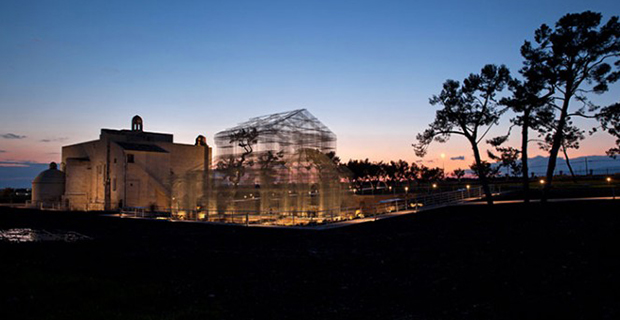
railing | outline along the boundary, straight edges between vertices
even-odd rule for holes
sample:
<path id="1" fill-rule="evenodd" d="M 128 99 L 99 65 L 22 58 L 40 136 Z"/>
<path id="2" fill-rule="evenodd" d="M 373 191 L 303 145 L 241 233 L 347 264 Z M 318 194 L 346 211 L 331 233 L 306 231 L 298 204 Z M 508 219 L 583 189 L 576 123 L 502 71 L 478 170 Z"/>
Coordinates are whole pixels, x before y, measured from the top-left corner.
<path id="1" fill-rule="evenodd" d="M 149 211 L 144 208 L 125 208 L 121 213 L 122 217 L 152 218 L 188 221 L 251 225 L 294 226 L 309 226 L 327 224 L 356 219 L 378 218 L 383 215 L 401 212 L 416 212 L 438 207 L 451 205 L 468 200 L 482 197 L 482 187 L 473 187 L 442 193 L 405 195 L 404 198 L 396 198 L 381 201 L 375 205 L 314 211 L 310 210 L 304 211 L 267 211 L 233 210 L 180 209 L 173 209 L 166 211 Z"/>

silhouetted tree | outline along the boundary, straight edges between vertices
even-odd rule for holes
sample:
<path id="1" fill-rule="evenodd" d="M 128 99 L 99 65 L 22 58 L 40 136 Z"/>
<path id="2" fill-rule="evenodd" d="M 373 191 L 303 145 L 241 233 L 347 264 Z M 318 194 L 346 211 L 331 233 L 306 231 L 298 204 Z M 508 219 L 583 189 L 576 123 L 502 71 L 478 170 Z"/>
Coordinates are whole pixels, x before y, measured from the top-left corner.
<path id="1" fill-rule="evenodd" d="M 565 127 L 572 116 L 586 116 L 585 112 L 597 110 L 595 106 L 588 102 L 587 96 L 590 92 L 601 93 L 608 91 L 608 84 L 617 81 L 620 76 L 620 72 L 612 70 L 612 66 L 605 61 L 616 59 L 615 66 L 620 65 L 617 59 L 620 55 L 620 24 L 617 16 L 612 17 L 605 25 L 599 27 L 602 17 L 600 13 L 586 11 L 581 13 L 564 15 L 556 24 L 554 29 L 544 24 L 535 32 L 536 47 L 526 40 L 521 50 L 527 64 L 541 64 L 546 81 L 553 87 L 556 94 L 552 98 L 551 105 L 559 113 L 550 151 L 543 196 L 542 200 L 546 201 L 551 186 L 557 160 L 558 153 L 562 147 Z M 575 99 L 581 101 L 585 105 L 574 112 L 570 111 L 571 101 Z"/>
<path id="2" fill-rule="evenodd" d="M 335 165 L 339 165 L 341 160 L 338 156 L 337 157 L 335 151 L 329 151 L 331 152 L 327 152 L 326 155 Z"/>
<path id="3" fill-rule="evenodd" d="M 573 125 L 570 120 L 564 128 L 563 139 L 561 149 L 563 153 L 569 170 L 571 174 L 573 181 L 576 182 L 576 177 L 573 169 L 570 163 L 570 159 L 568 153 L 568 149 L 579 149 L 580 145 L 579 142 L 585 138 L 584 131 Z M 555 126 L 553 122 L 546 126 L 541 129 L 541 133 L 544 137 L 543 141 L 539 142 L 539 145 L 542 150 L 549 151 L 551 148 L 553 141 L 553 133 L 556 131 Z"/>
<path id="4" fill-rule="evenodd" d="M 258 132 L 256 128 L 252 128 L 250 129 L 242 129 L 230 134 L 230 143 L 236 144 L 243 149 L 242 153 L 239 155 L 231 155 L 217 163 L 217 168 L 233 185 L 236 188 L 245 174 L 245 168 L 253 166 L 253 160 L 247 158 L 253 153 L 253 146 L 258 142 Z"/>
<path id="5" fill-rule="evenodd" d="M 284 166 L 285 162 L 283 159 L 284 155 L 284 151 L 280 151 L 275 153 L 272 151 L 268 151 L 257 157 L 258 166 L 260 166 L 261 184 L 265 185 L 269 185 L 274 183 L 277 172 L 278 167 Z"/>
<path id="6" fill-rule="evenodd" d="M 356 188 L 361 189 L 364 182 L 368 182 L 372 184 L 373 190 L 375 190 L 380 181 L 389 181 L 392 187 L 402 186 L 406 183 L 407 187 L 411 188 L 411 182 L 428 182 L 440 180 L 443 176 L 443 169 L 439 168 L 431 168 L 424 166 L 419 166 L 415 163 L 410 164 L 405 160 L 391 161 L 389 163 L 379 162 L 371 162 L 367 159 L 363 160 L 349 160 L 344 166 L 352 174 L 348 176 L 350 182 L 354 184 Z"/>
<path id="7" fill-rule="evenodd" d="M 508 169 L 510 175 L 519 176 L 522 172 L 522 167 L 521 162 L 519 162 L 521 151 L 512 147 L 496 147 L 497 154 L 494 153 L 488 150 L 487 152 L 490 159 L 494 160 L 499 163 L 499 168 L 503 167 Z"/>
<path id="8" fill-rule="evenodd" d="M 440 105 L 444 108 L 437 111 L 435 119 L 424 132 L 416 136 L 418 143 L 413 145 L 416 154 L 421 157 L 425 155 L 428 147 L 433 141 L 444 142 L 448 140 L 451 135 L 463 135 L 470 144 L 474 155 L 476 166 L 481 167 L 482 161 L 478 145 L 493 125 L 497 124 L 498 120 L 502 113 L 497 106 L 496 95 L 503 90 L 510 79 L 509 70 L 504 66 L 486 65 L 482 69 L 480 74 L 471 74 L 464 80 L 462 86 L 458 81 L 448 80 L 444 83 L 442 92 L 437 96 L 433 96 L 430 100 L 431 105 Z M 484 190 L 488 204 L 493 204 L 492 196 L 485 171 L 479 171 L 478 176 Z"/>
<path id="9" fill-rule="evenodd" d="M 543 61 L 540 57 L 532 57 L 533 53 L 529 50 L 530 46 L 526 43 L 522 49 L 522 55 L 530 57 L 524 61 L 524 65 L 519 72 L 523 76 L 523 81 L 516 79 L 512 79 L 509 84 L 509 88 L 512 93 L 510 97 L 502 99 L 500 103 L 508 107 L 515 113 L 515 117 L 511 121 L 512 124 L 521 127 L 521 148 L 520 152 L 521 156 L 520 169 L 524 195 L 524 202 L 528 203 L 530 199 L 529 188 L 528 145 L 530 141 L 529 134 L 529 130 L 537 130 L 545 123 L 552 121 L 553 117 L 553 112 L 550 104 L 551 98 L 554 93 L 554 87 L 549 83 Z M 497 148 L 509 138 L 510 130 L 506 136 L 491 139 L 489 143 Z"/>
<path id="10" fill-rule="evenodd" d="M 392 161 L 390 162 L 391 164 L 394 168 L 394 175 L 395 181 L 401 184 L 403 183 L 401 182 L 408 180 L 408 171 L 410 170 L 410 166 L 409 165 L 406 161 L 402 160 L 398 160 L 397 162 Z M 396 184 L 394 184 L 393 188 L 396 188 Z"/>
<path id="11" fill-rule="evenodd" d="M 389 163 L 381 163 L 381 171 L 383 174 L 383 180 L 387 182 L 388 184 L 393 186 L 396 178 L 396 170 L 394 161 L 390 161 Z"/>
<path id="12" fill-rule="evenodd" d="M 411 163 L 408 169 L 409 170 L 405 170 L 405 178 L 407 182 L 407 186 L 411 189 L 411 183 L 412 181 L 416 183 L 416 185 L 419 185 L 420 178 L 421 167 L 415 163 Z"/>
<path id="13" fill-rule="evenodd" d="M 456 179 L 460 182 L 462 178 L 463 178 L 465 174 L 465 170 L 458 168 L 460 169 L 455 169 L 452 174 Z"/>
<path id="14" fill-rule="evenodd" d="M 353 176 L 353 181 L 357 188 L 361 189 L 364 182 L 370 183 L 373 193 L 376 188 L 378 182 L 384 174 L 382 167 L 383 163 L 370 162 L 368 158 L 362 161 L 358 160 L 349 160 L 345 166 L 352 172 Z"/>
<path id="15" fill-rule="evenodd" d="M 482 176 L 484 176 L 488 178 L 492 178 L 498 175 L 499 173 L 499 167 L 493 167 L 490 163 L 486 161 L 483 161 L 479 164 L 475 162 L 470 165 L 470 169 L 472 170 L 473 174 L 479 178 Z"/>
<path id="16" fill-rule="evenodd" d="M 442 179 L 444 175 L 444 173 L 443 169 L 437 167 L 433 168 L 431 168 L 424 166 L 420 166 L 419 175 L 418 179 L 422 182 L 430 182 L 437 181 Z"/>
<path id="17" fill-rule="evenodd" d="M 607 155 L 615 159 L 618 154 L 620 154 L 620 103 L 616 103 L 602 109 L 600 113 L 597 115 L 597 119 L 600 121 L 602 129 L 606 131 L 610 134 L 616 138 L 616 146 L 609 149 L 606 152 Z"/>

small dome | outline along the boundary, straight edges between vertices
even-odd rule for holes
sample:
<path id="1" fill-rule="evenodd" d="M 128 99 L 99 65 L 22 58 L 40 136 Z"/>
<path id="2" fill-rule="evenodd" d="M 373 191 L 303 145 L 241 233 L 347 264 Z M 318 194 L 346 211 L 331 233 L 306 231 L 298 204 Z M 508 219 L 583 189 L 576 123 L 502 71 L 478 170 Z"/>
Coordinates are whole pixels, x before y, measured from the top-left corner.
<path id="1" fill-rule="evenodd" d="M 47 203 L 54 203 L 60 201 L 64 193 L 65 183 L 65 173 L 58 170 L 56 163 L 52 162 L 49 167 L 50 168 L 40 173 L 32 182 L 32 204 Z"/>
<path id="2" fill-rule="evenodd" d="M 36 183 L 42 183 L 49 184 L 60 183 L 64 184 L 65 180 L 65 174 L 57 169 L 57 164 L 54 162 L 50 163 L 49 168 L 42 172 L 33 180 L 33 184 Z"/>
<path id="3" fill-rule="evenodd" d="M 135 115 L 132 119 L 131 131 L 143 131 L 143 122 L 142 118 L 138 115 Z"/>

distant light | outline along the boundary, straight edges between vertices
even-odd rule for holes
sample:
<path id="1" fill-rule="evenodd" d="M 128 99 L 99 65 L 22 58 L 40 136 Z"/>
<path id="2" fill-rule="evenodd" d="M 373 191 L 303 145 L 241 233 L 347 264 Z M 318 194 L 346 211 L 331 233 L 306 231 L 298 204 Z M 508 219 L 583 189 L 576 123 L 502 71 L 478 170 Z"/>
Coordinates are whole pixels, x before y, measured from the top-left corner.
<path id="1" fill-rule="evenodd" d="M 542 179 L 538 182 L 541 184 L 545 184 L 545 180 L 543 179 Z"/>
<path id="2" fill-rule="evenodd" d="M 435 184 L 432 184 L 432 187 L 435 188 L 437 187 L 437 184 L 433 183 Z"/>
<path id="3" fill-rule="evenodd" d="M 466 185 L 466 188 L 469 189 L 470 189 L 470 185 Z"/>
<path id="4" fill-rule="evenodd" d="M 609 177 L 607 177 L 606 180 L 607 182 L 611 182 L 611 178 Z"/>
<path id="5" fill-rule="evenodd" d="M 389 186 L 389 190 L 392 190 L 392 186 Z"/>
<path id="6" fill-rule="evenodd" d="M 409 189 L 408 187 L 405 187 L 405 188 L 406 193 Z"/>
<path id="7" fill-rule="evenodd" d="M 442 154 L 440 155 L 442 159 L 445 158 L 446 155 L 444 153 L 440 153 Z"/>

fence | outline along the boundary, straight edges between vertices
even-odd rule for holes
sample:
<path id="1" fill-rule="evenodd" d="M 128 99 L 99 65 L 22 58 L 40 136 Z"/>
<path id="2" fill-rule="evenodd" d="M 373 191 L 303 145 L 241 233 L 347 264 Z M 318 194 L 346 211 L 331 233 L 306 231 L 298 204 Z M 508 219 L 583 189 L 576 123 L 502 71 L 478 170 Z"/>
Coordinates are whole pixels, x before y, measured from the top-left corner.
<path id="1" fill-rule="evenodd" d="M 470 187 L 448 192 L 428 194 L 406 194 L 404 198 L 395 198 L 381 201 L 371 206 L 364 206 L 326 210 L 308 211 L 244 211 L 240 210 L 234 211 L 230 210 L 224 211 L 200 209 L 173 209 L 167 212 L 152 212 L 146 211 L 142 208 L 127 208 L 121 212 L 121 216 L 130 217 L 162 219 L 188 221 L 250 225 L 293 226 L 306 226 L 319 225 L 363 218 L 375 218 L 385 214 L 406 211 L 416 212 L 433 208 L 455 204 L 467 200 L 481 198 L 483 193 L 481 187 Z"/>

